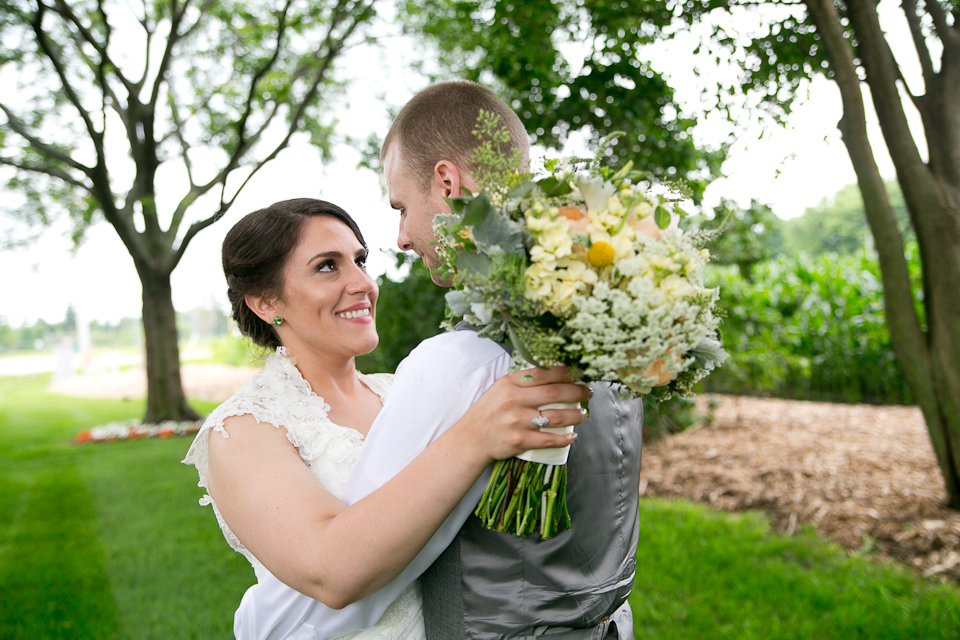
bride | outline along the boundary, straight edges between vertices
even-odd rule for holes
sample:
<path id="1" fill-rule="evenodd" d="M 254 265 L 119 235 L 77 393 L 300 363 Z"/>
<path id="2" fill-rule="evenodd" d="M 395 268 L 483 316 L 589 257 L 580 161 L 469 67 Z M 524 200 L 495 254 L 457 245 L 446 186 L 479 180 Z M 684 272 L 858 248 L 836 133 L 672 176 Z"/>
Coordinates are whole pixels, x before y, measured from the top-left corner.
<path id="1" fill-rule="evenodd" d="M 223 244 L 222 258 L 235 320 L 242 332 L 260 346 L 274 350 L 257 376 L 207 418 L 183 462 L 197 466 L 200 486 L 208 490 L 200 504 L 211 504 L 228 543 L 250 561 L 259 582 L 247 591 L 234 621 L 237 638 L 295 638 L 418 639 L 425 637 L 416 582 L 395 599 L 379 619 L 369 617 L 368 597 L 392 582 L 425 545 L 490 463 L 530 449 L 565 446 L 576 436 L 541 433 L 533 424 L 539 404 L 586 401 L 589 391 L 568 382 L 565 369 L 527 371 L 502 377 L 459 421 L 385 486 L 348 508 L 341 501 L 347 479 L 392 381 L 390 374 L 364 375 L 355 370 L 354 357 L 372 351 L 379 342 L 375 326 L 378 286 L 364 269 L 368 251 L 356 223 L 339 207 L 316 199 L 283 201 L 244 217 L 228 233 Z M 583 418 L 579 409 L 543 411 L 552 426 L 576 424 Z"/>

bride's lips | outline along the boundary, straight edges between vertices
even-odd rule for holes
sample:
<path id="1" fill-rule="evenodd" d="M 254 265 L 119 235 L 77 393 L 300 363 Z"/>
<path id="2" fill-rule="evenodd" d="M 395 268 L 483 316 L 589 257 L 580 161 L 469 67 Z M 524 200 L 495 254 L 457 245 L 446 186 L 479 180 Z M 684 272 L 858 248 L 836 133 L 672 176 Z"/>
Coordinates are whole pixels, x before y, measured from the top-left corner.
<path id="1" fill-rule="evenodd" d="M 362 302 L 335 312 L 337 318 L 358 324 L 368 324 L 373 322 L 372 309 L 372 305 L 368 302 Z"/>

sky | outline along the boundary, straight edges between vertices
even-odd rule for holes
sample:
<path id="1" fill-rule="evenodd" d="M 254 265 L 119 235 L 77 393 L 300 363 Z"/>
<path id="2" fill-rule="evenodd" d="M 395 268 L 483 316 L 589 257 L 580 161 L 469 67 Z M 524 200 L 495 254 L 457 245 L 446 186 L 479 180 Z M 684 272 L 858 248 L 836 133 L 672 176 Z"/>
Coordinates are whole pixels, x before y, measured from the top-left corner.
<path id="1" fill-rule="evenodd" d="M 172 277 L 174 305 L 180 311 L 214 304 L 226 309 L 226 290 L 219 262 L 219 247 L 226 232 L 242 215 L 280 200 L 297 197 L 319 197 L 339 204 L 355 217 L 371 249 L 370 272 L 377 276 L 387 270 L 392 260 L 380 250 L 395 248 L 398 216 L 388 205 L 379 175 L 367 169 L 358 169 L 359 152 L 342 144 L 334 148 L 334 161 L 323 164 L 319 152 L 302 139 L 297 140 L 257 174 L 241 194 L 226 217 L 194 238 Z M 754 123 L 740 129 L 723 169 L 726 176 L 709 185 L 704 205 L 714 205 L 723 197 L 747 205 L 752 198 L 769 204 L 780 218 L 793 218 L 856 179 L 835 125 L 841 116 L 839 93 L 833 83 L 821 78 L 809 87 L 809 96 L 796 107 L 784 128 L 761 128 Z M 132 261 L 113 230 L 105 221 L 92 226 L 83 245 L 74 252 L 64 225 L 55 225 L 30 247 L 0 252 L 3 294 L 0 298 L 0 317 L 13 327 L 41 319 L 60 322 L 71 303 L 80 319 L 114 322 L 124 317 L 140 317 L 141 290 Z M 409 43 L 397 38 L 384 49 L 357 48 L 343 61 L 344 77 L 356 77 L 338 114 L 339 132 L 365 139 L 371 131 L 383 137 L 389 126 L 388 106 L 399 107 L 427 82 L 406 65 L 414 57 Z M 649 53 L 659 69 L 670 77 L 688 111 L 696 113 L 699 91 L 691 71 L 695 62 L 689 44 L 682 41 Z M 699 142 L 716 143 L 730 133 L 728 124 L 704 119 L 694 132 Z M 893 171 L 874 123 L 871 133 L 883 176 L 893 178 Z M 574 138 L 567 151 L 583 154 Z M 170 179 L 169 192 L 178 190 L 174 179 Z"/>

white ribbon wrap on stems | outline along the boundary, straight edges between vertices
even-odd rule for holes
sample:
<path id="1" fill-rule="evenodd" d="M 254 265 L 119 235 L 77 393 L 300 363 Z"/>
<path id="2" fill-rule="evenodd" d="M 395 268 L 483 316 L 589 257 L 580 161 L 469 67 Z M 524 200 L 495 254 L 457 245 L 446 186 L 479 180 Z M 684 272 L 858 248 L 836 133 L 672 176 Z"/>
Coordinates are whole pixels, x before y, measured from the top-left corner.
<path id="1" fill-rule="evenodd" d="M 555 465 L 564 465 L 567 461 L 570 445 L 563 447 L 532 450 L 524 452 L 515 457 L 527 461 L 537 463 Z M 577 409 L 581 407 L 580 403 L 552 403 L 538 407 L 539 411 L 550 409 Z M 571 425 L 564 427 L 541 427 L 539 431 L 557 434 L 568 434 L 574 432 L 574 427 Z"/>

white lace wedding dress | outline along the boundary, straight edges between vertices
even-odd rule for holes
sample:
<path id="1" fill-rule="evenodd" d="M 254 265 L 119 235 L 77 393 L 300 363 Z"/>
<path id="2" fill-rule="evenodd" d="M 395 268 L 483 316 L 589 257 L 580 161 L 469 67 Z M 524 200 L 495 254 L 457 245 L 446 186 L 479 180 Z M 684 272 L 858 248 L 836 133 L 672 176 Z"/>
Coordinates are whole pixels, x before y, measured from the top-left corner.
<path id="1" fill-rule="evenodd" d="M 214 410 L 203 424 L 183 462 L 195 465 L 199 474 L 198 486 L 207 489 L 208 443 L 214 432 L 229 437 L 223 425 L 225 418 L 247 414 L 254 416 L 258 421 L 285 428 L 289 440 L 297 450 L 302 460 L 326 490 L 341 499 L 351 471 L 356 462 L 363 444 L 363 436 L 356 430 L 334 424 L 327 416 L 330 408 L 323 399 L 314 393 L 295 365 L 295 360 L 281 347 L 266 360 L 264 369 L 233 396 Z M 374 627 L 338 636 L 344 640 L 422 640 L 424 636 L 419 586 L 415 582 L 390 605 Z M 256 557 L 237 538 L 223 519 L 217 506 L 208 494 L 199 501 L 201 505 L 211 504 L 224 536 L 232 548 L 245 556 L 252 566 L 259 582 L 269 579 L 276 580 Z M 358 372 L 359 379 L 383 400 L 392 382 L 392 374 L 363 375 Z M 283 636 L 324 638 L 319 635 L 305 635 L 301 632 Z M 282 617 L 283 612 L 271 611 L 271 616 Z M 331 611 L 331 617 L 341 613 Z"/>

